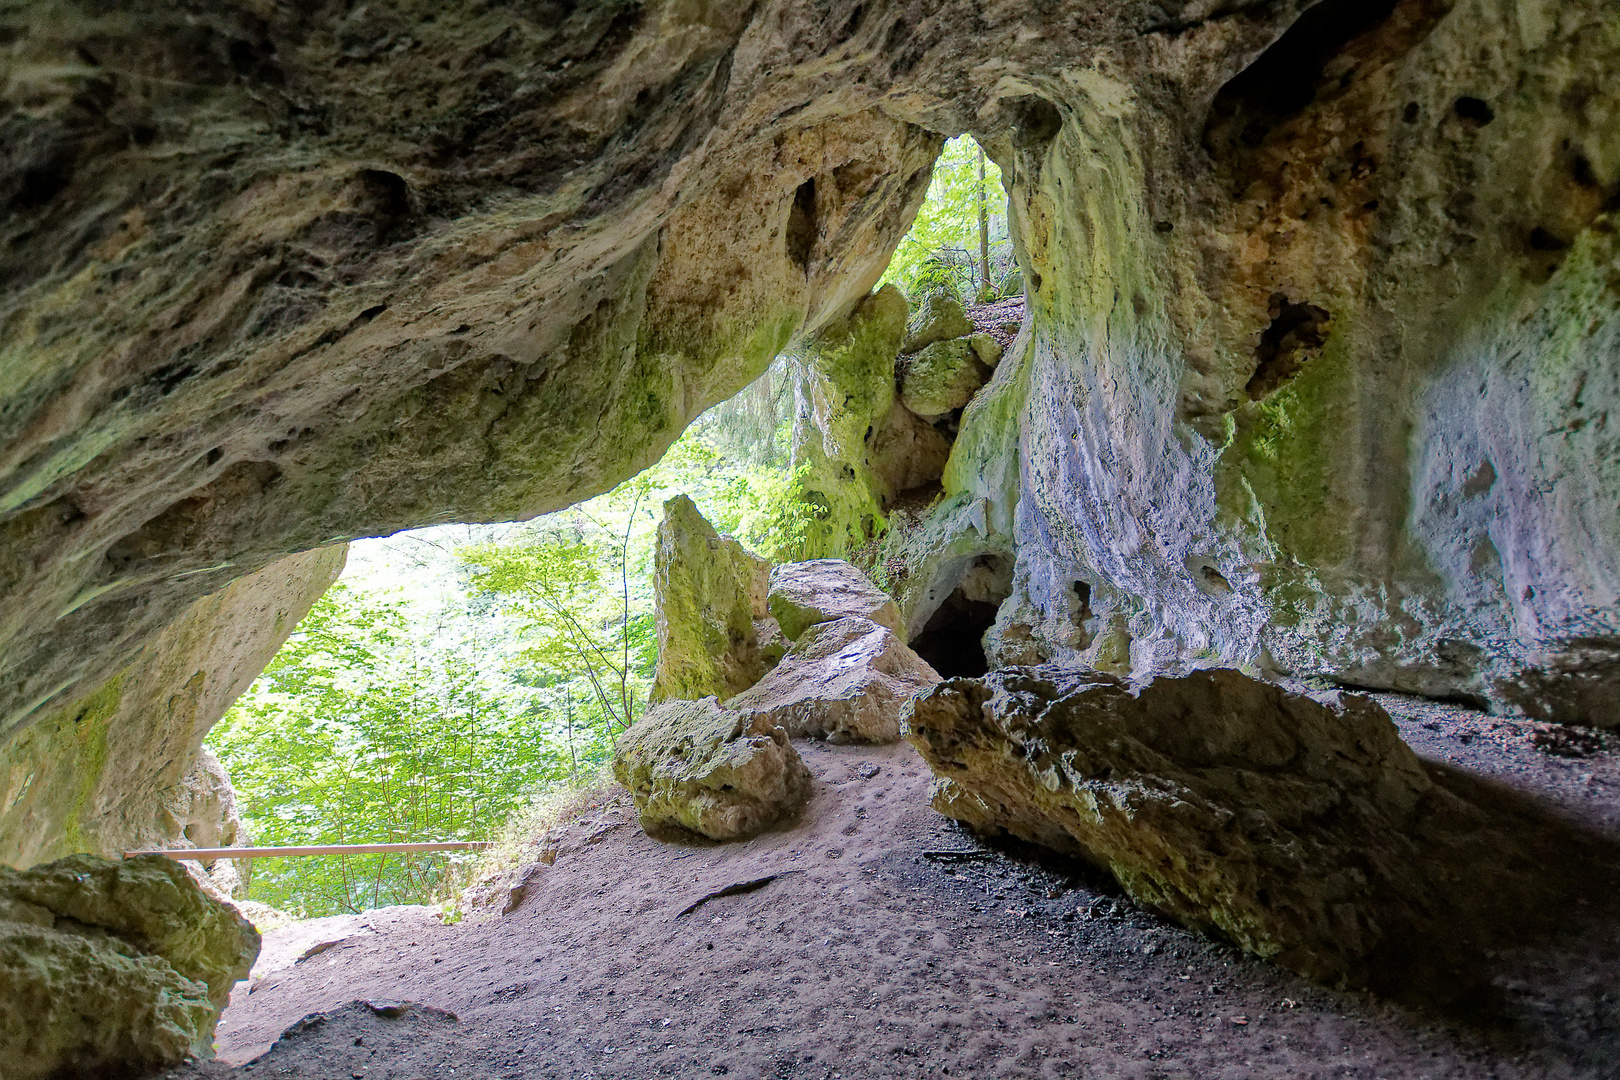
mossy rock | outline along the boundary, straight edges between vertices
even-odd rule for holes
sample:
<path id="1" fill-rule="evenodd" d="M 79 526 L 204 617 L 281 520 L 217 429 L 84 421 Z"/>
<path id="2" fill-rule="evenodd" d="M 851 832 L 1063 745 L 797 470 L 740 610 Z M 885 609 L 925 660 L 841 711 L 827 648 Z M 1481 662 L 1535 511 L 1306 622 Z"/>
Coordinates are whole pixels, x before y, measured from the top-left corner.
<path id="1" fill-rule="evenodd" d="M 926 299 L 916 315 L 911 318 L 901 352 L 907 355 L 915 353 L 936 342 L 964 337 L 973 333 L 974 329 L 961 303 L 953 297 L 937 294 Z"/>
<path id="2" fill-rule="evenodd" d="M 925 419 L 933 419 L 964 407 L 988 379 L 989 371 L 970 337 L 932 343 L 903 362 L 899 374 L 900 400 L 908 410 Z"/>
<path id="3" fill-rule="evenodd" d="M 703 517 L 689 497 L 681 495 L 665 503 L 665 515 L 658 528 L 654 575 L 658 655 L 650 701 L 657 702 L 675 699 L 694 700 L 708 696 L 731 697 L 756 683 L 771 666 L 770 644 L 775 635 L 765 605 L 771 563 L 747 551 L 737 540 L 721 535 Z"/>
<path id="4" fill-rule="evenodd" d="M 668 701 L 655 706 L 617 740 L 613 764 L 614 776 L 632 794 L 643 828 L 653 837 L 683 830 L 721 841 L 745 839 L 800 810 L 809 796 L 811 778 L 783 729 L 721 709 L 713 696 L 696 701 Z"/>
<path id="5" fill-rule="evenodd" d="M 76 855 L 24 871 L 0 867 L 0 1002 L 0 1057 L 7 1080 L 21 1080 L 68 1075 L 116 1075 L 174 1065 L 187 1057 L 211 1054 L 213 1030 L 233 985 L 247 974 L 260 949 L 259 933 L 233 909 L 205 894 L 178 863 L 158 855 L 117 861 L 91 855 Z"/>

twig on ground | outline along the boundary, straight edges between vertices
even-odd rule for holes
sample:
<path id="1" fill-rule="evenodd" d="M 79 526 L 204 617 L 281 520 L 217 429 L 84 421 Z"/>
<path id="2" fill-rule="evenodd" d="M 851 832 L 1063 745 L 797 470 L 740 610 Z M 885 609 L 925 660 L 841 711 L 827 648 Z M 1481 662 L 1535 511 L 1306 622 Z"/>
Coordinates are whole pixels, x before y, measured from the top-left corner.
<path id="1" fill-rule="evenodd" d="M 803 869 L 789 869 L 759 878 L 732 884 L 702 896 L 677 914 L 675 919 L 691 914 L 710 900 L 722 897 L 750 893 L 763 888 L 778 878 L 789 874 L 805 872 Z"/>

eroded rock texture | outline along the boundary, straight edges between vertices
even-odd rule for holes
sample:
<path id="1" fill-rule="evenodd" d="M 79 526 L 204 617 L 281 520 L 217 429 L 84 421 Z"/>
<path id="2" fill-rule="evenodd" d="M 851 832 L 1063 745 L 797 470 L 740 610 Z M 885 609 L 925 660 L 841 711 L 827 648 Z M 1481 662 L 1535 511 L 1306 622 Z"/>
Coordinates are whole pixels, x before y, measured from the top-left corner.
<path id="1" fill-rule="evenodd" d="M 287 557 L 199 601 L 147 643 L 135 660 L 76 705 L 51 711 L 0 747 L 0 862 L 22 867 L 81 851 L 113 856 L 138 847 L 219 846 L 233 842 L 234 797 L 222 770 L 198 754 L 206 732 L 261 671 L 312 604 L 336 578 L 344 562 L 344 547 L 336 546 Z M 218 870 L 228 877 L 233 865 L 225 862 Z"/>
<path id="2" fill-rule="evenodd" d="M 1030 285 L 1031 334 L 969 408 L 945 481 L 954 501 L 938 517 L 943 535 L 962 538 L 962 509 L 977 506 L 990 534 L 1010 533 L 1018 550 L 1014 589 L 996 628 L 1009 660 L 1058 656 L 1140 673 L 1222 662 L 1522 708 L 1537 716 L 1612 726 L 1620 553 L 1620 476 L 1611 416 L 1620 386 L 1616 211 L 1620 204 L 1620 99 L 1603 87 L 1620 43 L 1620 16 L 1610 4 L 1410 0 L 1372 5 L 1327 0 L 1303 13 L 1279 40 L 1248 36 L 1242 16 L 1174 25 L 1043 82 L 1028 125 L 990 140 L 1012 186 L 1012 211 Z"/>
<path id="3" fill-rule="evenodd" d="M 383 6 L 130 3 L 119 8 L 69 1 L 4 8 L 3 320 L 0 486 L 0 723 L 6 730 L 111 678 L 141 643 L 198 598 L 286 553 L 433 521 L 523 518 L 603 490 L 655 460 L 695 414 L 751 381 L 799 328 L 845 313 L 874 283 L 924 190 L 941 129 L 879 107 L 894 80 L 878 47 L 893 23 L 748 3 L 468 8 L 416 2 Z"/>
<path id="4" fill-rule="evenodd" d="M 935 770 L 934 806 L 986 834 L 1007 833 L 1091 860 L 1111 873 L 1137 903 L 1198 929 L 1214 932 L 1259 955 L 1319 980 L 1364 979 L 1366 959 L 1394 936 L 1405 942 L 1426 908 L 1436 864 L 1416 856 L 1419 819 L 1431 816 L 1444 799 L 1383 710 L 1368 698 L 1330 695 L 1318 700 L 1226 669 L 1156 680 L 1137 692 L 1105 673 L 1051 666 L 996 671 L 983 680 L 952 680 L 912 701 L 906 715 L 906 735 Z"/>
<path id="5" fill-rule="evenodd" d="M 618 738 L 613 761 L 614 776 L 632 794 L 643 828 L 654 836 L 684 830 L 717 840 L 742 840 L 799 811 L 810 795 L 810 775 L 781 727 L 722 709 L 712 697 L 696 701 L 674 700 L 656 705 Z"/>
<path id="6" fill-rule="evenodd" d="M 691 499 L 683 495 L 667 501 L 658 529 L 653 580 L 657 621 L 657 661 L 650 697 L 653 702 L 675 699 L 728 698 L 754 686 L 781 654 L 781 635 L 766 608 L 771 563 L 750 553 L 736 539 L 720 535 L 702 516 Z"/>
<path id="7" fill-rule="evenodd" d="M 1616 208 L 1620 187 L 1620 104 L 1608 87 L 1620 49 L 1620 16 L 1608 0 L 1179 0 L 1151 5 L 789 0 L 681 5 L 208 4 L 51 0 L 5 7 L 0 240 L 0 723 L 8 736 L 50 710 L 80 707 L 196 599 L 293 551 L 433 521 L 521 518 L 603 490 L 656 458 L 693 414 L 746 384 L 786 343 L 844 322 L 869 292 L 923 192 L 942 135 L 973 132 L 1001 165 L 1029 301 L 1028 327 L 963 413 L 907 619 L 923 625 L 980 569 L 1006 584 L 990 646 L 1146 673 L 1219 662 L 1515 706 L 1552 718 L 1614 724 L 1620 569 L 1620 463 L 1609 415 L 1620 389 Z"/>
<path id="8" fill-rule="evenodd" d="M 892 599 L 880 589 L 857 567 L 845 560 L 819 559 L 779 565 L 770 572 L 767 608 L 787 638 L 796 642 L 810 627 L 848 617 L 862 618 L 897 632 L 901 630 L 899 613 Z"/>
<path id="9" fill-rule="evenodd" d="M 899 738 L 901 709 L 911 696 L 939 683 L 939 675 L 889 628 L 857 615 L 815 624 L 804 631 L 774 669 L 758 683 L 725 703 L 725 709 L 747 716 L 752 725 L 780 726 L 792 737 L 808 736 L 836 742 L 894 742 Z"/>
<path id="10" fill-rule="evenodd" d="M 161 855 L 114 861 L 80 854 L 22 872 L 0 867 L 0 1000 L 0 1056 L 7 1077 L 20 1080 L 64 1076 L 136 1076 L 191 1056 L 211 1056 L 213 1028 L 235 982 L 245 977 L 259 951 L 259 934 L 230 907 L 205 895 L 177 864 Z"/>

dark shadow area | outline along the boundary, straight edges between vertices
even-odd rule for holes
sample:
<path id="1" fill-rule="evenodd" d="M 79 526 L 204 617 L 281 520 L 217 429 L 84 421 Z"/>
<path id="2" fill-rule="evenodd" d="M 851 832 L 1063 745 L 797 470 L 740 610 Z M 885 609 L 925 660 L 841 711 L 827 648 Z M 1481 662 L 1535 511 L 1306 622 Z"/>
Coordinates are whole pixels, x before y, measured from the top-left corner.
<path id="1" fill-rule="evenodd" d="M 1436 787 L 1409 831 L 1406 857 L 1424 870 L 1427 892 L 1368 906 L 1372 912 L 1389 912 L 1386 942 L 1368 956 L 1366 985 L 1412 1009 L 1478 1028 L 1509 1048 L 1549 1054 L 1575 1068 L 1620 1070 L 1620 839 L 1573 821 L 1563 809 L 1451 765 L 1424 762 Z"/>
<path id="2" fill-rule="evenodd" d="M 982 646 L 982 637 L 995 621 L 998 605 L 987 601 L 968 599 L 959 588 L 951 594 L 929 619 L 922 630 L 910 643 L 910 647 L 941 675 L 947 678 L 984 676 L 988 669 L 988 662 Z"/>
<path id="3" fill-rule="evenodd" d="M 1253 401 L 1264 398 L 1292 379 L 1323 346 L 1332 320 L 1328 310 L 1309 303 L 1294 303 L 1280 293 L 1271 297 L 1270 312 L 1272 321 L 1262 335 L 1255 352 L 1256 366 L 1244 390 Z"/>
<path id="4" fill-rule="evenodd" d="M 1347 91 L 1364 74 L 1403 55 L 1422 41 L 1451 7 L 1451 0 L 1324 0 L 1307 9 L 1271 47 L 1224 86 L 1215 97 L 1204 129 L 1203 144 L 1214 159 L 1235 164 L 1241 174 L 1250 157 L 1279 128 L 1305 112 L 1315 101 Z"/>
<path id="5" fill-rule="evenodd" d="M 1361 977 L 1339 988 L 1361 985 L 1410 1013 L 1412 1024 L 1441 1024 L 1470 1031 L 1504 1054 L 1528 1054 L 1549 1066 L 1549 1075 L 1620 1077 L 1620 839 L 1588 830 L 1539 800 L 1462 770 L 1426 762 L 1437 788 L 1407 839 L 1406 857 L 1423 867 L 1427 890 L 1422 896 L 1384 896 L 1362 906 L 1387 937 L 1367 958 Z M 975 838 L 964 827 L 961 847 L 991 851 L 1114 899 L 1115 908 L 1133 906 L 1107 871 L 1010 836 Z"/>

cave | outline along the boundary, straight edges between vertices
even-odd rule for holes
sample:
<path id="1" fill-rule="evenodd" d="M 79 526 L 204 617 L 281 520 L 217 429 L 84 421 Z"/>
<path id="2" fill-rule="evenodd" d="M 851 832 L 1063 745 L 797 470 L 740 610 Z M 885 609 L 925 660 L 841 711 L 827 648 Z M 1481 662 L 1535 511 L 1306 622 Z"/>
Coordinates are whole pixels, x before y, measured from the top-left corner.
<path id="1" fill-rule="evenodd" d="M 968 599 L 959 588 L 952 592 L 910 641 L 910 647 L 941 675 L 947 678 L 975 678 L 984 675 L 989 668 L 982 641 L 983 635 L 995 622 L 998 606 L 986 600 Z"/>
<path id="2" fill-rule="evenodd" d="M 348 542 L 436 524 L 526 521 L 613 490 L 659 461 L 693 421 L 786 357 L 823 368 L 822 430 L 830 476 L 805 526 L 821 558 L 861 558 L 878 597 L 838 630 L 888 662 L 968 551 L 1005 558 L 1006 594 L 953 586 L 908 645 L 950 683 L 896 703 L 919 750 L 794 743 L 680 699 L 715 742 L 774 757 L 783 786 L 833 809 L 750 839 L 781 859 L 737 872 L 720 841 L 656 846 L 616 794 L 576 808 L 530 876 L 500 886 L 512 926 L 541 924 L 531 905 L 579 867 L 623 911 L 654 912 L 637 867 L 667 870 L 668 914 L 593 925 L 593 941 L 633 934 L 766 970 L 792 952 L 848 974 L 818 1017 L 859 1051 L 970 1071 L 929 1016 L 976 1016 L 964 1040 L 1007 1026 L 1054 1062 L 1121 1073 L 1146 1067 L 1063 1012 L 1000 1011 L 949 988 L 1026 947 L 1031 926 L 1053 959 L 1003 977 L 1050 979 L 1051 1001 L 1099 995 L 1166 1072 L 1299 1073 L 1342 1053 L 1392 1076 L 1429 1066 L 1601 1077 L 1620 1056 L 1620 912 L 1615 911 L 1620 485 L 1610 416 L 1620 404 L 1620 97 L 1612 91 L 1620 18 L 1610 0 L 1333 0 L 1227 5 L 1069 0 L 1045 5 L 729 2 L 654 12 L 636 5 L 152 4 L 59 0 L 0 10 L 6 65 L 0 239 L 0 926 L 17 957 L 60 934 L 111 971 L 141 970 L 185 1038 L 104 1068 L 152 1071 L 207 1052 L 234 968 L 200 962 L 179 935 L 100 925 L 101 897 L 184 897 L 202 940 L 239 953 L 247 933 L 167 870 L 125 866 L 124 851 L 182 843 L 215 788 L 201 742 L 338 576 Z M 999 169 L 1027 309 L 1021 331 L 969 402 L 900 414 L 895 360 L 912 314 L 883 276 L 920 216 L 944 142 L 970 134 Z M 668 1072 L 752 1075 L 806 1064 L 783 1031 L 703 1025 L 730 1008 L 706 988 L 638 1028 L 534 1045 L 562 1075 L 613 1067 L 669 1042 Z M 632 975 L 586 956 L 520 969 L 514 944 L 496 980 L 462 971 L 476 947 L 434 956 L 483 988 L 464 1029 L 501 1040 L 518 1007 Z M 407 1028 L 439 1047 L 455 1022 L 372 981 L 331 1014 L 344 1054 Z M 970 844 L 1000 828 L 1109 875 L 1128 903 L 1072 903 L 1089 881 L 1018 868 Z M 815 937 L 769 904 L 814 880 L 870 920 Z M 79 1024 L 102 1008 L 39 992 L 29 1015 Z M 1304 855 L 1291 884 L 1253 887 L 1252 870 L 1283 849 Z M 925 920 L 927 959 L 870 944 Z M 434 1000 L 433 962 L 390 973 L 418 1002 Z M 1104 960 L 1162 990 L 1071 980 Z M 1345 815 L 1292 847 L 1275 840 L 1328 805 Z M 346 945 L 282 970 L 289 985 L 340 965 Z M 803 940 L 757 954 L 749 920 Z M 843 1010 L 873 986 L 892 996 L 845 1028 Z M 1227 1058 L 1193 1054 L 1215 1023 Z M 0 1048 L 32 1036 L 0 1014 Z M 1289 772 L 1262 758 L 1300 739 Z M 1296 1052 L 1280 1034 L 1330 1032 Z M 1213 866 L 1201 883 L 1158 875 Z M 1320 986 L 1380 994 L 1371 1006 Z"/>

